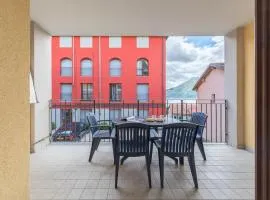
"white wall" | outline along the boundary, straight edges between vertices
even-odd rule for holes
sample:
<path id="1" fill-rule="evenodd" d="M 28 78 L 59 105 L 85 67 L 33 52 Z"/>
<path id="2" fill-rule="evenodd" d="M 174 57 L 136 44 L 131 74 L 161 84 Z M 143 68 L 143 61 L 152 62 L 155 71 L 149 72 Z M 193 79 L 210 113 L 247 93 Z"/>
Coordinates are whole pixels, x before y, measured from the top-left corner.
<path id="1" fill-rule="evenodd" d="M 33 114 L 34 122 L 34 143 L 48 136 L 49 134 L 49 101 L 51 98 L 51 92 L 52 94 L 51 87 L 51 36 L 41 28 L 37 25 L 33 23 L 33 42 L 32 67 L 33 79 L 36 91 L 37 96 L 39 103 L 34 104 Z"/>
<path id="2" fill-rule="evenodd" d="M 242 132 L 241 134 L 242 120 L 241 122 L 242 114 L 242 110 L 241 97 L 244 95 L 241 95 L 241 72 L 243 62 L 242 58 L 242 49 L 243 51 L 242 45 L 243 45 L 241 37 L 241 28 L 233 31 L 229 33 L 225 36 L 225 66 L 224 77 L 225 81 L 224 86 L 225 99 L 227 99 L 228 103 L 228 114 L 227 118 L 228 128 L 228 140 L 229 144 L 234 146 L 241 147 L 241 138 Z"/>

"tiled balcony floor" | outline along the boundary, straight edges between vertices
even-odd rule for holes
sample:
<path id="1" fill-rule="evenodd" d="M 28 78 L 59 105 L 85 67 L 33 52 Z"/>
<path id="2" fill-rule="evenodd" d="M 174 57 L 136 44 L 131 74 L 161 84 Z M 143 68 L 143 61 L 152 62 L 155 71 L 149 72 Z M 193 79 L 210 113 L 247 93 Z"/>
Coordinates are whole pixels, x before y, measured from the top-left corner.
<path id="1" fill-rule="evenodd" d="M 88 158 L 90 149 L 89 145 L 80 144 L 76 145 L 50 145 L 43 151 L 31 155 L 31 200 L 42 199 L 111 199 L 254 199 L 254 170 L 254 154 L 225 145 L 205 145 L 208 160 L 204 162 L 196 148 L 196 162 L 199 185 L 199 189 L 195 191 L 187 159 L 184 166 L 176 167 L 170 158 L 165 160 L 165 180 L 164 189 L 160 189 L 159 172 L 156 152 L 153 156 L 153 162 L 151 166 L 152 174 L 152 189 L 148 189 L 147 175 L 144 158 L 129 158 L 119 170 L 119 179 L 118 190 L 114 189 L 114 170 L 113 159 L 111 149 L 111 143 L 101 143 L 99 149 L 94 155 L 92 163 L 88 163 Z"/>

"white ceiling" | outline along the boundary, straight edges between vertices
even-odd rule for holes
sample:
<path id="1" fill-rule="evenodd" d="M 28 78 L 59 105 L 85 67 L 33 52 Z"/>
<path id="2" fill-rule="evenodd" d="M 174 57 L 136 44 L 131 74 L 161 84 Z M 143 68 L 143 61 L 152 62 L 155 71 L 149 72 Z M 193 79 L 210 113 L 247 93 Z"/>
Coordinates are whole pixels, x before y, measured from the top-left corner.
<path id="1" fill-rule="evenodd" d="M 31 18 L 52 35 L 145 35 L 223 35 L 237 27 L 249 22 L 254 19 L 254 0 L 31 0 Z"/>

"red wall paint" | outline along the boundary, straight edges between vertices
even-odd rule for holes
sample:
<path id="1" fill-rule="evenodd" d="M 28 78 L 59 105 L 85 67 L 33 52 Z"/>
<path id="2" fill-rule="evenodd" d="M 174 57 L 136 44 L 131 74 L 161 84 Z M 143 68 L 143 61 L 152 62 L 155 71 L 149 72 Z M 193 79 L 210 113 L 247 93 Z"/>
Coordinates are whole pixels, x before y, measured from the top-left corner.
<path id="1" fill-rule="evenodd" d="M 109 102 L 109 83 L 122 83 L 122 100 L 126 103 L 133 103 L 137 102 L 137 97 L 136 92 L 138 83 L 149 84 L 149 102 L 161 103 L 165 101 L 166 89 L 165 83 L 166 81 L 165 65 L 166 57 L 166 37 L 149 37 L 149 48 L 136 48 L 136 37 L 130 37 L 128 36 L 122 37 L 122 48 L 109 48 L 109 37 L 93 37 L 93 43 L 92 48 L 80 48 L 80 37 L 73 37 L 74 48 L 59 48 L 59 37 L 52 37 L 52 97 L 54 101 L 60 100 L 60 87 L 61 83 L 72 83 L 73 85 L 72 96 L 73 100 L 79 100 L 81 97 L 81 83 L 93 83 L 93 96 L 96 101 L 105 102 Z M 60 61 L 64 58 L 70 58 L 73 62 L 73 71 L 74 73 L 72 77 L 61 77 L 60 72 Z M 88 58 L 92 60 L 93 64 L 93 77 L 80 77 L 80 63 L 83 58 Z M 120 77 L 110 77 L 109 70 L 109 61 L 113 58 L 119 58 L 122 63 L 122 71 Z M 136 74 L 137 60 L 140 58 L 146 58 L 149 63 L 149 76 L 137 76 Z M 99 67 L 99 53 L 100 52 L 101 64 Z"/>

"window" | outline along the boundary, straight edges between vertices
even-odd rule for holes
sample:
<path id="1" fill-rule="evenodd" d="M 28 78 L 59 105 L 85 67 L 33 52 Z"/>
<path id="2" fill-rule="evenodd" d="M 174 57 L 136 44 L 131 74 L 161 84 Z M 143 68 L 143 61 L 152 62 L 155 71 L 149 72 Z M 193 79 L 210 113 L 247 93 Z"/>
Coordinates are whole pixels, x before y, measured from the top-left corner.
<path id="1" fill-rule="evenodd" d="M 148 61 L 145 59 L 139 59 L 137 62 L 137 76 L 148 76 L 149 74 L 149 68 Z"/>
<path id="2" fill-rule="evenodd" d="M 137 87 L 137 100 L 141 101 L 142 102 L 147 102 L 148 100 L 149 93 L 148 92 L 148 86 L 149 88 L 148 84 L 138 84 Z"/>
<path id="3" fill-rule="evenodd" d="M 121 48 L 121 37 L 109 37 L 109 48 Z"/>
<path id="4" fill-rule="evenodd" d="M 62 59 L 61 62 L 61 76 L 72 76 L 72 61 L 70 59 L 66 58 L 64 59 Z"/>
<path id="5" fill-rule="evenodd" d="M 141 118 L 145 118 L 149 116 L 148 114 L 148 110 L 143 110 L 139 109 L 138 111 L 138 115 L 140 115 L 137 117 Z"/>
<path id="6" fill-rule="evenodd" d="M 61 121 L 60 123 L 65 125 L 66 124 L 71 123 L 72 121 L 72 110 L 70 109 L 61 109 L 60 111 L 60 115 Z"/>
<path id="7" fill-rule="evenodd" d="M 112 120 L 119 120 L 121 117 L 121 109 L 113 109 L 109 111 L 109 119 Z"/>
<path id="8" fill-rule="evenodd" d="M 72 84 L 61 84 L 61 94 L 60 94 L 62 102 L 63 101 L 71 101 L 72 99 Z"/>
<path id="9" fill-rule="evenodd" d="M 81 99 L 84 100 L 91 100 L 93 95 L 93 85 L 88 83 L 83 83 L 85 84 L 81 84 Z"/>
<path id="10" fill-rule="evenodd" d="M 121 61 L 118 59 L 113 59 L 111 60 L 109 66 L 110 64 L 110 76 L 115 77 L 119 77 L 121 74 Z"/>
<path id="11" fill-rule="evenodd" d="M 83 48 L 92 48 L 92 37 L 80 37 L 80 47 Z"/>
<path id="12" fill-rule="evenodd" d="M 72 46 L 72 37 L 60 37 L 60 43 L 59 41 L 60 45 L 59 43 L 60 48 L 71 48 Z"/>
<path id="13" fill-rule="evenodd" d="M 122 97 L 122 89 L 121 84 L 110 84 L 110 100 L 113 101 L 121 101 Z"/>
<path id="14" fill-rule="evenodd" d="M 89 59 L 83 59 L 81 62 L 81 76 L 92 76 L 92 67 L 93 69 L 92 65 L 92 61 Z"/>
<path id="15" fill-rule="evenodd" d="M 92 115 L 93 114 L 92 109 L 87 110 L 83 109 L 80 109 L 80 122 L 82 122 L 86 124 L 88 124 L 87 117 Z"/>
<path id="16" fill-rule="evenodd" d="M 137 37 L 136 42 L 137 40 L 137 48 L 149 48 L 149 37 Z"/>

